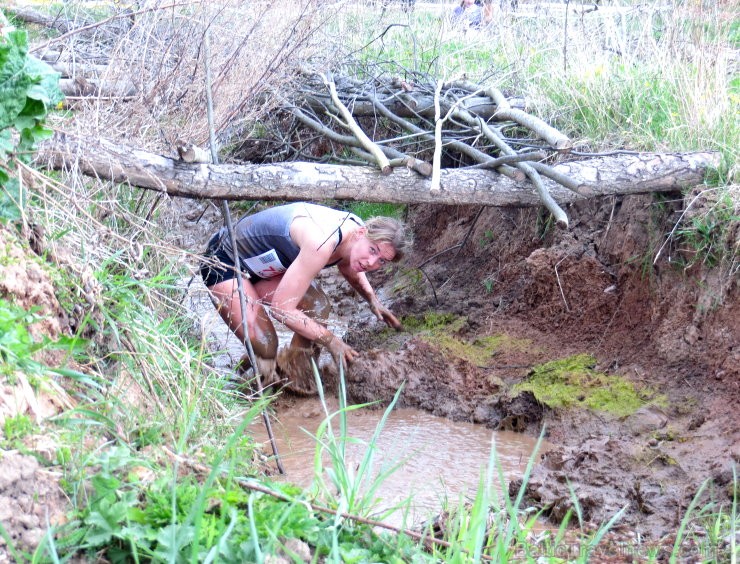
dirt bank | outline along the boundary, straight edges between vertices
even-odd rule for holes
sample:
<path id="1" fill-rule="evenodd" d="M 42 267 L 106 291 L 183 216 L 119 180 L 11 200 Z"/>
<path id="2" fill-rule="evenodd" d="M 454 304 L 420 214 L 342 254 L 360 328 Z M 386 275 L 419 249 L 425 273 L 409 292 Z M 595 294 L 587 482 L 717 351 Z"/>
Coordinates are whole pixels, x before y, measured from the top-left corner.
<path id="1" fill-rule="evenodd" d="M 740 460 L 740 382 L 740 339 L 737 274 L 722 266 L 707 270 L 689 249 L 664 242 L 684 206 L 680 198 L 658 202 L 647 196 L 588 202 L 568 209 L 573 227 L 568 231 L 557 230 L 535 209 L 411 206 L 408 221 L 416 236 L 416 252 L 407 263 L 373 278 L 383 297 L 405 319 L 407 332 L 385 330 L 336 278 L 324 281 L 335 301 L 335 313 L 354 322 L 346 339 L 363 353 L 348 375 L 349 393 L 355 401 L 389 400 L 403 381 L 406 385 L 399 406 L 419 407 L 438 415 L 535 435 L 544 427 L 554 447 L 541 459 L 527 487 L 531 502 L 545 506 L 554 521 L 563 516 L 572 503 L 568 483 L 572 484 L 586 519 L 601 523 L 627 504 L 625 522 L 647 537 L 658 538 L 674 530 L 699 485 L 709 477 L 717 487 L 706 490 L 721 501 L 729 501 L 732 462 Z M 59 326 L 74 326 L 47 290 L 48 281 L 31 261 L 14 260 L 5 267 L 1 295 L 13 294 L 23 306 L 50 304 L 41 334 L 57 335 Z M 188 201 L 188 213 L 176 213 L 172 228 L 181 247 L 197 251 L 220 220 L 217 211 Z M 28 475 L 49 477 L 19 458 L 17 479 L 8 480 L 1 494 L 22 503 Z M 29 517 L 9 531 L 20 546 L 33 547 L 43 524 Z M 328 368 L 323 375 L 328 389 L 335 377 Z M 24 282 L 10 289 L 13 279 Z"/>
<path id="2" fill-rule="evenodd" d="M 571 503 L 568 481 L 573 485 L 586 519 L 602 523 L 626 504 L 625 522 L 653 539 L 675 530 L 686 507 L 704 479 L 714 480 L 713 496 L 722 501 L 730 501 L 731 464 L 740 460 L 740 381 L 740 315 L 737 276 L 726 268 L 705 269 L 692 252 L 673 243 L 661 247 L 684 206 L 680 198 L 658 201 L 647 195 L 587 202 L 569 209 L 573 229 L 560 232 L 535 210 L 498 209 L 469 207 L 411 207 L 408 219 L 416 235 L 416 255 L 386 279 L 376 278 L 397 312 L 408 317 L 409 331 L 396 334 L 382 330 L 374 319 L 363 318 L 353 326 L 348 341 L 365 352 L 348 375 L 349 391 L 355 401 L 388 400 L 403 381 L 406 385 L 400 405 L 419 407 L 439 415 L 535 434 L 545 425 L 550 442 L 559 446 L 542 458 L 527 488 L 532 501 L 548 507 L 553 520 L 562 517 Z M 583 391 L 558 393 L 552 378 L 575 380 Z"/>

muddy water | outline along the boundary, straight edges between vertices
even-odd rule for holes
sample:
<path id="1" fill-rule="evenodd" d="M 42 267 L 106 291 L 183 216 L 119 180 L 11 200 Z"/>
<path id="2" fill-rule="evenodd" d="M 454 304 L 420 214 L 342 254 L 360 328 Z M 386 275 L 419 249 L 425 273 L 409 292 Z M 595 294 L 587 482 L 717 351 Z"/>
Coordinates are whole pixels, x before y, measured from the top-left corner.
<path id="1" fill-rule="evenodd" d="M 479 425 L 453 422 L 415 409 L 393 410 L 381 432 L 375 451 L 372 477 L 399 462 L 401 466 L 384 481 L 378 491 L 378 509 L 391 507 L 412 495 L 410 517 L 405 524 L 417 523 L 439 512 L 446 498 L 454 508 L 461 496 L 474 496 L 482 473 L 487 468 L 493 440 L 497 455 L 507 481 L 522 476 L 536 440 L 518 433 L 496 432 Z M 306 487 L 310 485 L 314 477 L 315 431 L 326 416 L 318 398 L 303 398 L 278 411 L 273 427 L 281 460 L 286 471 L 285 480 Z M 349 467 L 355 469 L 361 462 L 383 413 L 380 409 L 361 409 L 348 412 L 348 435 L 360 442 L 347 445 Z M 265 433 L 259 421 L 253 427 L 254 435 L 266 441 Z M 336 409 L 336 399 L 328 398 L 330 412 Z M 498 477 L 494 477 L 492 487 L 496 490 L 500 489 Z M 400 525 L 401 514 L 390 519 Z M 265 441 L 265 452 L 272 451 Z"/>
<path id="2" fill-rule="evenodd" d="M 536 442 L 534 438 L 512 432 L 494 432 L 480 425 L 456 422 L 419 410 L 405 408 L 392 411 L 382 431 L 375 450 L 371 480 L 380 472 L 397 463 L 402 463 L 382 484 L 378 491 L 378 509 L 388 508 L 412 496 L 412 503 L 405 524 L 410 525 L 438 513 L 448 500 L 453 508 L 462 496 L 474 496 L 482 474 L 488 466 L 493 441 L 506 481 L 522 476 Z M 286 471 L 285 480 L 304 487 L 310 486 L 314 477 L 315 432 L 326 416 L 324 408 L 317 397 L 297 398 L 278 402 L 272 424 L 281 461 Z M 188 304 L 195 321 L 210 343 L 211 350 L 218 351 L 212 361 L 228 378 L 245 349 L 216 314 L 204 286 L 196 278 L 189 288 Z M 383 410 L 365 408 L 348 412 L 348 436 L 356 440 L 347 447 L 349 466 L 354 469 L 360 464 L 383 414 Z M 272 453 L 261 419 L 257 419 L 251 430 L 257 440 L 264 442 L 264 452 Z M 332 315 L 328 321 L 330 330 L 342 335 L 347 327 L 345 321 Z M 288 343 L 292 335 L 276 323 L 281 347 Z M 326 401 L 330 414 L 337 410 L 337 399 L 329 397 Z M 390 524 L 402 525 L 401 514 L 386 519 Z M 500 489 L 498 477 L 494 477 L 492 487 Z"/>

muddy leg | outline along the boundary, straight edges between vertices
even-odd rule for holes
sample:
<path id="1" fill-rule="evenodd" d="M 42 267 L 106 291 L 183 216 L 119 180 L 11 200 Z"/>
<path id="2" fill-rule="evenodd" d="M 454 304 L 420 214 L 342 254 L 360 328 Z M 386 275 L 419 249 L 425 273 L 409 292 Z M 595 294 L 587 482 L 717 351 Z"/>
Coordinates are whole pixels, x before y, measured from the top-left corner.
<path id="1" fill-rule="evenodd" d="M 263 378 L 263 385 L 267 385 L 275 380 L 275 360 L 277 355 L 278 339 L 275 329 L 264 308 L 259 301 L 259 296 L 254 287 L 249 280 L 243 278 L 243 285 L 247 300 L 247 324 L 249 337 L 257 362 L 259 371 Z M 245 346 L 247 342 L 244 335 L 242 320 L 240 299 L 238 291 L 237 281 L 233 279 L 218 283 L 209 288 L 213 302 L 222 318 Z M 244 356 L 240 362 L 241 371 L 249 370 L 248 355 L 244 355 L 248 358 L 245 369 Z"/>
<path id="2" fill-rule="evenodd" d="M 306 293 L 299 303 L 298 308 L 304 312 L 308 317 L 316 321 L 325 327 L 328 325 L 328 320 L 331 310 L 331 305 L 327 296 L 317 281 L 313 280 Z M 314 343 L 295 332 L 290 344 L 291 348 L 308 348 Z"/>
<path id="3" fill-rule="evenodd" d="M 311 395 L 317 392 L 313 371 L 312 360 L 317 363 L 321 348 L 313 342 L 296 333 L 293 337 L 289 346 L 279 351 L 277 359 L 278 371 L 288 379 L 288 388 L 295 393 Z M 319 323 L 326 326 L 331 309 L 331 305 L 328 298 L 317 282 L 313 281 L 298 306 L 305 314 Z"/>

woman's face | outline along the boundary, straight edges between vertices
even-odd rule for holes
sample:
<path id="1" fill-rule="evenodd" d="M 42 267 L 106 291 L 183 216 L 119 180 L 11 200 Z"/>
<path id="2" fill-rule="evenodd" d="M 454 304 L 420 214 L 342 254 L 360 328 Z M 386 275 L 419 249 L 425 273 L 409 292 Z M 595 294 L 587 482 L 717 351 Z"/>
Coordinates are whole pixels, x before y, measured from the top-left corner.
<path id="1" fill-rule="evenodd" d="M 350 264 L 350 268 L 356 272 L 371 272 L 377 270 L 393 260 L 396 253 L 394 248 L 389 242 L 376 242 L 367 238 L 366 234 L 366 230 L 363 228 L 358 231 L 355 242 L 351 249 L 349 258 Z"/>

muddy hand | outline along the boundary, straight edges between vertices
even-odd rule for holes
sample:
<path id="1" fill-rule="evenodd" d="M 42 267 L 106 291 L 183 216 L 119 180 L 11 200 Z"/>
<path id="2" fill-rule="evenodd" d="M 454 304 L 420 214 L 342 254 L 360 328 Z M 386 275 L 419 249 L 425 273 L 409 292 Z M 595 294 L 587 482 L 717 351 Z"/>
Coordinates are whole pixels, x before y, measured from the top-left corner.
<path id="1" fill-rule="evenodd" d="M 384 321 L 387 325 L 397 330 L 402 330 L 402 324 L 391 311 L 380 303 L 379 301 L 375 300 L 371 305 L 371 309 L 374 314 L 380 321 Z"/>
<path id="2" fill-rule="evenodd" d="M 342 341 L 339 337 L 334 336 L 326 346 L 326 347 L 337 362 L 337 363 L 344 362 L 348 364 L 353 362 L 359 355 L 357 351 Z"/>

